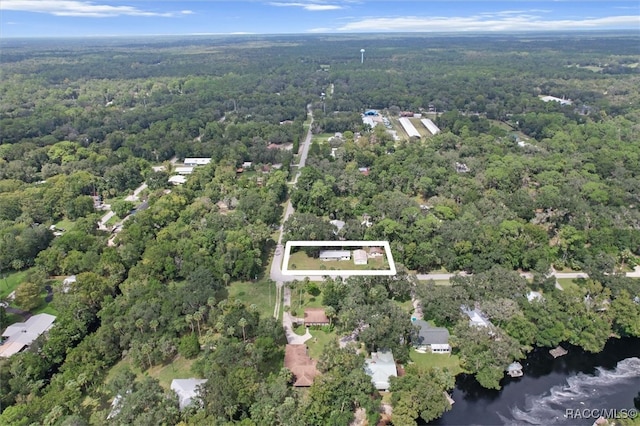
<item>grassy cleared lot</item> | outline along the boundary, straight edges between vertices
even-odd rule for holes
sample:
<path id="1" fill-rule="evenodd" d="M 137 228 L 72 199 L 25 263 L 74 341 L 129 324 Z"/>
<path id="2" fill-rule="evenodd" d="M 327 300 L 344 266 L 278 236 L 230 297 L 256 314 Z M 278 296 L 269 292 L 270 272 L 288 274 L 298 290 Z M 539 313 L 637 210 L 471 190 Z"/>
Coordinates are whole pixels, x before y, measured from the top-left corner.
<path id="1" fill-rule="evenodd" d="M 10 293 L 14 291 L 17 286 L 23 282 L 28 272 L 28 270 L 21 271 L 10 273 L 5 276 L 0 276 L 0 299 L 6 298 Z"/>
<path id="2" fill-rule="evenodd" d="M 311 328 L 310 332 L 313 337 L 306 342 L 309 350 L 309 356 L 313 359 L 317 360 L 321 355 L 325 346 L 330 342 L 337 339 L 336 333 L 332 331 L 330 332 L 324 330 Z"/>
<path id="3" fill-rule="evenodd" d="M 432 368 L 437 367 L 450 369 L 455 376 L 463 371 L 460 366 L 460 361 L 458 355 L 451 355 L 427 353 L 423 354 L 417 352 L 413 349 L 411 349 L 410 356 L 412 362 L 424 368 Z"/>
<path id="4" fill-rule="evenodd" d="M 261 316 L 266 317 L 273 315 L 275 305 L 276 289 L 275 283 L 270 281 L 265 280 L 256 282 L 232 282 L 228 288 L 229 298 L 233 298 L 242 301 L 248 306 L 255 304 Z"/>
<path id="5" fill-rule="evenodd" d="M 123 371 L 127 367 L 136 374 L 138 380 L 147 375 L 155 378 L 159 380 L 161 386 L 165 389 L 170 389 L 171 381 L 177 378 L 189 378 L 193 376 L 191 372 L 191 367 L 195 359 L 188 359 L 178 356 L 172 363 L 165 365 L 161 365 L 155 366 L 145 371 L 135 368 L 129 358 L 124 358 L 111 368 L 104 382 L 107 383 L 115 378 L 119 372 Z"/>
<path id="6" fill-rule="evenodd" d="M 355 265 L 353 260 L 344 260 L 326 261 L 316 258 L 312 258 L 302 251 L 297 251 L 299 252 L 292 253 L 289 259 L 288 269 L 293 270 L 372 270 L 389 269 L 389 265 L 386 261 L 386 257 L 372 258 L 368 259 L 367 265 Z"/>

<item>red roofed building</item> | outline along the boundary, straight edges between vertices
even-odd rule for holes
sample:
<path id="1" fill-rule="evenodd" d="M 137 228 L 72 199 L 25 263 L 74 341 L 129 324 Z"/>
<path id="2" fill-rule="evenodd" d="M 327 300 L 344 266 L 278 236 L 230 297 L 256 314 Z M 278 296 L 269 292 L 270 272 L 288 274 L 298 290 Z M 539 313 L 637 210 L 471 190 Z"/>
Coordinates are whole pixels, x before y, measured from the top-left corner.
<path id="1" fill-rule="evenodd" d="M 330 324 L 329 318 L 327 317 L 323 308 L 306 308 L 304 312 L 304 326 L 321 326 Z"/>
<path id="2" fill-rule="evenodd" d="M 310 387 L 314 379 L 319 373 L 316 367 L 317 361 L 311 359 L 308 355 L 307 346 L 303 344 L 287 344 L 285 350 L 284 366 L 293 373 L 296 380 L 293 385 L 295 387 Z"/>

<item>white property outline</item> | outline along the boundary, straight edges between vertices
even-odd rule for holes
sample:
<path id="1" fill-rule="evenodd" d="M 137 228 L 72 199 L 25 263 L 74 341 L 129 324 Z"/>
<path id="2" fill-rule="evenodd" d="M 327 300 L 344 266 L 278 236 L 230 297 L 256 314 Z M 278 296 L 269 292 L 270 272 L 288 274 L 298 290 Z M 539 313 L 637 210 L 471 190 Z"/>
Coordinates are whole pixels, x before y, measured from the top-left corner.
<path id="1" fill-rule="evenodd" d="M 281 270 L 282 275 L 291 276 L 311 276 L 315 275 L 322 276 L 328 275 L 329 276 L 349 275 L 358 276 L 391 276 L 396 275 L 396 268 L 388 241 L 288 241 L 285 246 L 284 258 Z M 290 251 L 293 246 L 298 247 L 313 247 L 317 246 L 326 247 L 363 247 L 380 246 L 384 247 L 386 256 L 390 269 L 386 270 L 289 270 L 288 265 L 290 258 Z"/>

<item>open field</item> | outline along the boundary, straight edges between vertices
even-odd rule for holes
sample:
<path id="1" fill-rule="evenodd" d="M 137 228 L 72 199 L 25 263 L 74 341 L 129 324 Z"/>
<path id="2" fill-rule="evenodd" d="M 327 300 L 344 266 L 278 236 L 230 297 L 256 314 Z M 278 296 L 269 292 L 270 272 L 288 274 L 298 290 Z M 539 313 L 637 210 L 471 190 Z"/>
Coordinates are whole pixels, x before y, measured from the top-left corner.
<path id="1" fill-rule="evenodd" d="M 410 352 L 410 357 L 413 363 L 414 363 L 425 368 L 432 368 L 436 367 L 443 368 L 449 368 L 455 376 L 456 375 L 462 372 L 459 357 L 455 355 L 435 354 L 429 353 L 422 354 L 417 352 L 412 348 Z"/>
<path id="2" fill-rule="evenodd" d="M 389 269 L 389 266 L 384 257 L 369 259 L 367 265 L 355 265 L 352 260 L 346 260 L 324 261 L 320 259 L 310 257 L 302 251 L 291 254 L 288 265 L 288 269 L 293 270 L 372 270 Z"/>
<path id="3" fill-rule="evenodd" d="M 133 366 L 130 358 L 124 358 L 112 367 L 107 374 L 105 381 L 107 383 L 115 378 L 119 372 L 128 367 L 136 374 L 138 380 L 142 378 L 144 375 L 148 375 L 159 380 L 161 386 L 165 389 L 170 389 L 171 381 L 177 378 L 189 378 L 193 376 L 191 372 L 191 367 L 195 359 L 188 359 L 178 356 L 169 364 L 155 366 L 145 371 L 141 371 Z"/>
<path id="4" fill-rule="evenodd" d="M 268 281 L 246 282 L 236 281 L 238 282 L 232 282 L 228 288 L 229 298 L 240 300 L 247 305 L 255 304 L 260 315 L 264 317 L 268 317 L 273 315 L 275 304 L 275 300 L 276 292 L 275 283 L 268 284 Z"/>
<path id="5" fill-rule="evenodd" d="M 17 286 L 23 282 L 29 270 L 22 270 L 24 271 L 13 272 L 6 275 L 0 276 L 0 299 L 6 298 L 10 293 L 14 291 Z"/>

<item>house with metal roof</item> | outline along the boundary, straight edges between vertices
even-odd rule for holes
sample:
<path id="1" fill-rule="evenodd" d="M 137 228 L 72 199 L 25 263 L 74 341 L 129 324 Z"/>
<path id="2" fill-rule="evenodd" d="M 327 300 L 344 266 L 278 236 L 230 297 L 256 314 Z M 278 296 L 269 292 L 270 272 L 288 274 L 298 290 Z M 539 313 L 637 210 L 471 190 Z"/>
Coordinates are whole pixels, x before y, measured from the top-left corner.
<path id="1" fill-rule="evenodd" d="M 324 261 L 345 260 L 351 260 L 351 252 L 348 250 L 321 250 L 319 254 L 319 258 Z"/>
<path id="2" fill-rule="evenodd" d="M 371 358 L 365 360 L 365 371 L 371 378 L 376 389 L 386 391 L 390 388 L 390 377 L 397 377 L 397 370 L 394 358 L 391 351 L 379 351 L 371 353 Z"/>
<path id="3" fill-rule="evenodd" d="M 21 351 L 27 347 L 41 335 L 51 328 L 56 318 L 54 315 L 43 313 L 30 317 L 27 321 L 13 324 L 7 327 L 2 334 L 2 345 L 0 345 L 0 357 L 8 358 L 12 355 Z"/>

